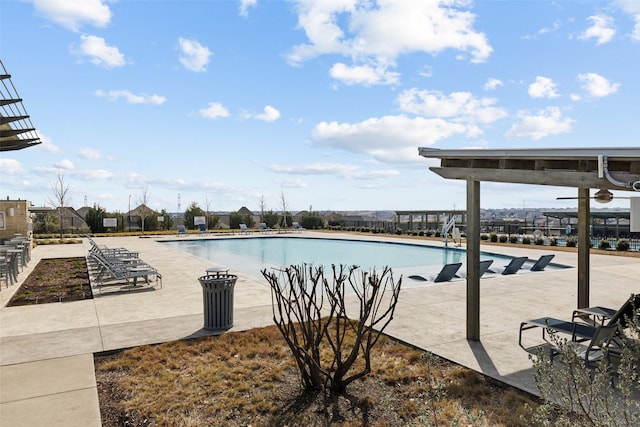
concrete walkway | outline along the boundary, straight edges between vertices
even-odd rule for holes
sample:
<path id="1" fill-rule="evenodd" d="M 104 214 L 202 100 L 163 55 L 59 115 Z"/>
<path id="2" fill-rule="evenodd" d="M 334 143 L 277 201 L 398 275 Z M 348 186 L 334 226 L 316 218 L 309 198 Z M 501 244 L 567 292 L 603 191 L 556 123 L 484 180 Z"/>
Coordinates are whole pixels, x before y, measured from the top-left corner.
<path id="1" fill-rule="evenodd" d="M 97 426 L 101 424 L 92 353 L 204 335 L 210 333 L 203 329 L 202 294 L 198 279 L 212 262 L 174 250 L 158 242 L 169 238 L 118 237 L 96 239 L 98 243 L 140 252 L 141 258 L 161 271 L 163 278 L 163 288 L 153 291 L 95 295 L 95 299 L 76 302 L 7 308 L 6 304 L 19 285 L 1 289 L 0 298 L 0 426 Z M 389 334 L 414 345 L 528 391 L 535 392 L 530 361 L 526 353 L 518 345 L 518 328 L 522 320 L 546 315 L 568 319 L 576 303 L 577 269 L 571 268 L 481 279 L 481 342 L 470 342 L 465 339 L 466 284 L 464 280 L 441 283 L 414 284 L 405 276 L 412 273 L 404 271 L 406 287 L 402 290 L 394 319 L 386 330 Z M 591 304 L 617 307 L 633 292 L 638 292 L 637 278 L 640 274 L 640 259 L 605 255 L 591 255 Z M 255 273 L 256 277 L 240 274 L 235 289 L 233 332 L 272 324 L 271 299 L 267 282 Z M 41 259 L 86 255 L 90 245 L 86 241 L 81 245 L 38 246 L 33 250 L 31 264 L 19 275 L 22 281 Z M 542 252 L 532 249 L 490 246 L 481 249 L 492 252 L 537 259 Z M 575 267 L 577 260 L 575 252 L 554 252 L 546 246 L 544 253 L 556 253 L 555 262 Z M 369 235 L 370 240 L 399 240 Z M 295 236 L 326 236 L 322 233 L 307 233 Z M 442 246 L 441 242 L 423 242 Z"/>

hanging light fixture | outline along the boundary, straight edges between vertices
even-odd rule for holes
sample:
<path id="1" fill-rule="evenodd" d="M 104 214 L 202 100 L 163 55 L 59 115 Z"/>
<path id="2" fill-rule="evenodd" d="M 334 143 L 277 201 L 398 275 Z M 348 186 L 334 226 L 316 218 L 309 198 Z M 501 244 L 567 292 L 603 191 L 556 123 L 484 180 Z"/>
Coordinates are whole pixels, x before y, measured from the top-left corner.
<path id="1" fill-rule="evenodd" d="M 599 203 L 609 203 L 613 198 L 613 193 L 606 189 L 600 189 L 593 197 L 594 200 Z"/>

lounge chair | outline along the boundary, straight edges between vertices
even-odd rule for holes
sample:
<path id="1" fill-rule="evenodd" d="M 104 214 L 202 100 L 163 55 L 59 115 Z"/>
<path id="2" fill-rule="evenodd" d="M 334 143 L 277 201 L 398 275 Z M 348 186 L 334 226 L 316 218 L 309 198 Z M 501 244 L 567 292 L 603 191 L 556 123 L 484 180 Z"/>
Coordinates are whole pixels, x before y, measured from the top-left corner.
<path id="1" fill-rule="evenodd" d="M 544 255 L 539 258 L 533 265 L 530 269 L 530 271 L 543 271 L 545 268 L 550 262 L 554 257 L 556 255 L 550 254 L 548 255 Z"/>
<path id="2" fill-rule="evenodd" d="M 479 270 L 479 277 L 481 277 L 487 272 L 491 272 L 491 270 L 489 270 L 489 268 L 493 262 L 493 260 L 482 260 L 480 261 Z"/>
<path id="3" fill-rule="evenodd" d="M 199 224 L 198 226 L 199 230 L 199 234 L 208 234 L 209 232 L 205 224 Z"/>
<path id="4" fill-rule="evenodd" d="M 296 231 L 301 232 L 306 230 L 305 228 L 301 226 L 298 222 L 293 222 L 292 225 L 293 230 Z"/>
<path id="5" fill-rule="evenodd" d="M 186 236 L 187 234 L 187 233 L 186 229 L 184 225 L 178 225 L 177 228 L 177 235 L 180 236 Z"/>
<path id="6" fill-rule="evenodd" d="M 636 294 L 630 296 L 618 310 L 599 326 L 588 323 L 569 321 L 548 317 L 529 320 L 522 322 L 520 326 L 519 345 L 526 349 L 522 344 L 522 332 L 534 328 L 542 328 L 542 338 L 545 339 L 545 332 L 549 331 L 554 332 L 563 333 L 571 335 L 571 341 L 581 341 L 592 340 L 596 332 L 600 326 L 614 326 L 619 330 L 626 328 L 631 318 L 637 313 L 636 311 L 640 306 L 640 294 Z"/>
<path id="7" fill-rule="evenodd" d="M 501 273 L 502 275 L 506 275 L 515 274 L 519 271 L 528 258 L 526 256 L 524 257 L 516 257 L 511 260 Z"/>
<path id="8" fill-rule="evenodd" d="M 606 351 L 614 338 L 617 331 L 617 325 L 602 325 L 597 327 L 591 339 L 586 343 L 569 342 L 561 345 L 567 345 L 578 357 L 585 365 L 589 369 L 597 368 L 599 362 L 603 357 L 607 357 L 610 353 Z M 556 342 L 545 344 L 543 346 L 550 354 L 551 361 L 553 361 L 556 355 L 560 354 L 561 349 Z"/>
<path id="9" fill-rule="evenodd" d="M 440 282 L 449 281 L 456 277 L 460 277 L 455 275 L 462 265 L 461 261 L 460 263 L 456 263 L 446 264 L 442 267 L 441 271 L 437 274 L 433 280 L 435 282 Z M 426 281 L 430 280 L 420 275 L 412 275 L 407 277 L 411 279 L 419 281 Z"/>
<path id="10" fill-rule="evenodd" d="M 114 262 L 108 260 L 96 253 L 89 253 L 87 261 L 94 265 L 92 277 L 94 285 L 102 291 L 102 288 L 109 286 L 116 286 L 127 289 L 131 289 L 139 287 L 138 279 L 143 277 L 145 284 L 151 284 L 149 277 L 154 276 L 156 284 L 162 287 L 162 276 L 156 269 L 147 264 L 140 262 L 136 262 L 131 264 Z"/>
<path id="11" fill-rule="evenodd" d="M 258 223 L 260 232 L 267 233 L 272 231 L 272 229 L 265 224 L 267 223 Z"/>
<path id="12" fill-rule="evenodd" d="M 248 228 L 246 224 L 242 223 L 240 225 L 239 223 L 240 233 L 243 234 L 248 234 L 250 233 L 250 229 Z"/>

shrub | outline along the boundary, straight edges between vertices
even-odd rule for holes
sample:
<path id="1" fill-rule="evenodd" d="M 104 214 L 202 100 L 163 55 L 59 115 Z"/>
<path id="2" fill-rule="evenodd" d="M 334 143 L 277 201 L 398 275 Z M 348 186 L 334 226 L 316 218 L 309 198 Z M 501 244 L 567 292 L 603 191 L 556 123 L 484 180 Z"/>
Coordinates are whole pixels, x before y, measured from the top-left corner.
<path id="1" fill-rule="evenodd" d="M 601 240 L 598 246 L 599 249 L 605 250 L 610 249 L 611 246 L 608 240 L 604 239 L 602 240 Z"/>
<path id="2" fill-rule="evenodd" d="M 557 238 L 551 238 L 550 241 L 550 245 L 552 246 L 556 246 L 558 245 L 558 241 Z"/>
<path id="3" fill-rule="evenodd" d="M 508 236 L 506 235 L 500 235 L 499 238 L 499 242 L 502 243 L 506 243 L 508 239 Z"/>
<path id="4" fill-rule="evenodd" d="M 498 237 L 497 234 L 493 233 L 491 233 L 490 236 L 490 241 L 492 242 L 496 242 L 498 241 Z"/>
<path id="5" fill-rule="evenodd" d="M 522 244 L 528 245 L 531 244 L 531 239 L 529 237 L 525 236 L 522 239 Z"/>
<path id="6" fill-rule="evenodd" d="M 509 240 L 510 242 L 510 243 L 514 244 L 518 242 L 518 237 L 514 235 L 515 236 L 510 236 Z"/>
<path id="7" fill-rule="evenodd" d="M 568 237 L 566 241 L 566 246 L 569 247 L 576 247 L 577 243 L 577 239 L 573 237 Z"/>
<path id="8" fill-rule="evenodd" d="M 303 386 L 309 390 L 328 389 L 331 393 L 341 394 L 346 392 L 346 387 L 353 381 L 363 377 L 371 372 L 371 351 L 392 319 L 398 299 L 402 278 L 395 282 L 391 268 L 385 267 L 382 273 L 358 271 L 358 267 L 332 266 L 333 277 L 325 277 L 323 268 L 304 265 L 298 266 L 293 265 L 282 270 L 261 271 L 271 288 L 274 320 L 293 354 Z M 360 301 L 359 316 L 352 320 L 348 317 L 346 297 L 348 285 Z"/>
<path id="9" fill-rule="evenodd" d="M 480 238 L 481 240 L 485 240 L 485 241 L 489 239 L 489 236 L 486 234 L 481 234 Z"/>
<path id="10" fill-rule="evenodd" d="M 542 238 L 537 238 L 534 240 L 534 244 L 537 245 L 543 245 L 544 243 L 544 239 Z"/>
<path id="11" fill-rule="evenodd" d="M 418 236 L 422 237 L 425 236 L 425 232 L 422 230 L 421 229 L 418 233 Z"/>
<path id="12" fill-rule="evenodd" d="M 620 239 L 617 243 L 616 248 L 617 251 L 627 251 L 630 249 L 630 245 L 628 240 L 624 239 Z"/>
<path id="13" fill-rule="evenodd" d="M 637 426 L 640 422 L 640 402 L 637 398 L 640 388 L 638 380 L 638 364 L 640 360 L 640 342 L 633 338 L 640 332 L 638 321 L 638 310 L 631 316 L 628 327 L 628 334 L 622 334 L 617 337 L 619 349 L 616 349 L 615 362 L 610 361 L 608 349 L 604 350 L 604 356 L 592 366 L 587 367 L 583 358 L 579 357 L 576 351 L 575 342 L 560 338 L 554 334 L 550 334 L 550 344 L 558 350 L 555 359 L 561 363 L 552 363 L 548 352 L 540 351 L 535 358 L 531 357 L 533 363 L 536 386 L 546 403 L 538 408 L 533 420 L 533 425 L 562 426 L 586 425 L 595 426 Z"/>

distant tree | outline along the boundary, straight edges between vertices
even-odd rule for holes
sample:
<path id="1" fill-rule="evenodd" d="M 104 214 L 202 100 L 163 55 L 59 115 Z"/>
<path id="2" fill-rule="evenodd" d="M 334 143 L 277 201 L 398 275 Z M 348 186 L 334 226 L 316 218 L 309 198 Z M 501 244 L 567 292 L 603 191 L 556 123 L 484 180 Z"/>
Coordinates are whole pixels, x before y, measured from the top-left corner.
<path id="1" fill-rule="evenodd" d="M 53 233 L 56 229 L 58 225 L 58 220 L 57 215 L 51 212 L 45 213 L 37 213 L 34 222 L 34 233 L 40 234 L 44 234 Z"/>
<path id="2" fill-rule="evenodd" d="M 163 217 L 163 221 L 159 224 L 159 228 L 162 230 L 168 230 L 172 228 L 174 223 L 174 222 L 173 218 L 169 215 L 166 209 L 162 209 L 162 210 L 159 215 Z"/>
<path id="3" fill-rule="evenodd" d="M 288 203 L 285 197 L 285 195 L 283 191 L 281 191 L 281 196 L 280 198 L 282 211 L 281 222 L 281 227 L 285 229 L 291 224 L 288 220 L 289 213 L 288 210 Z"/>
<path id="4" fill-rule="evenodd" d="M 340 226 L 344 225 L 345 221 L 345 219 L 343 215 L 337 213 L 334 213 L 330 214 L 327 221 L 329 226 L 335 227 L 336 226 Z"/>
<path id="5" fill-rule="evenodd" d="M 141 230 L 143 234 L 145 230 L 145 222 L 146 218 L 153 214 L 153 210 L 149 206 L 150 195 L 147 186 L 142 191 L 137 200 L 139 204 L 137 211 L 141 221 Z"/>
<path id="6" fill-rule="evenodd" d="M 239 224 L 246 224 L 250 228 L 254 226 L 254 222 L 253 218 L 249 215 L 242 215 L 240 212 L 236 211 L 229 214 L 229 224 L 231 229 L 238 229 L 240 228 Z"/>
<path id="7" fill-rule="evenodd" d="M 89 227 L 92 233 L 100 233 L 104 232 L 104 226 L 103 219 L 107 217 L 107 213 L 105 209 L 94 203 L 94 206 L 89 208 L 85 216 L 85 222 Z"/>
<path id="8" fill-rule="evenodd" d="M 62 240 L 63 234 L 63 221 L 64 207 L 70 204 L 70 195 L 69 193 L 70 189 L 69 184 L 66 183 L 65 178 L 65 172 L 58 172 L 57 177 L 55 182 L 50 184 L 52 193 L 52 197 L 47 200 L 53 207 L 58 209 L 59 217 L 60 237 Z"/>
<path id="9" fill-rule="evenodd" d="M 323 217 L 317 214 L 311 213 L 305 213 L 300 219 L 300 225 L 307 229 L 322 229 L 325 225 L 325 221 Z"/>
<path id="10" fill-rule="evenodd" d="M 218 215 L 216 215 L 210 214 L 212 215 L 207 215 L 207 219 L 208 229 L 213 229 L 217 227 L 220 219 Z"/>
<path id="11" fill-rule="evenodd" d="M 267 211 L 265 211 L 261 216 L 262 222 L 264 222 L 269 228 L 273 228 L 278 224 L 280 220 L 280 216 L 276 213 L 271 210 Z"/>
<path id="12" fill-rule="evenodd" d="M 187 209 L 184 213 L 184 224 L 187 229 L 194 229 L 198 228 L 194 225 L 194 218 L 198 216 L 205 216 L 205 212 L 199 206 L 196 202 L 191 202 Z"/>
<path id="13" fill-rule="evenodd" d="M 266 204 L 264 195 L 265 194 L 261 195 L 259 203 L 260 217 L 260 221 L 266 223 L 265 219 L 264 219 L 266 208 Z"/>

